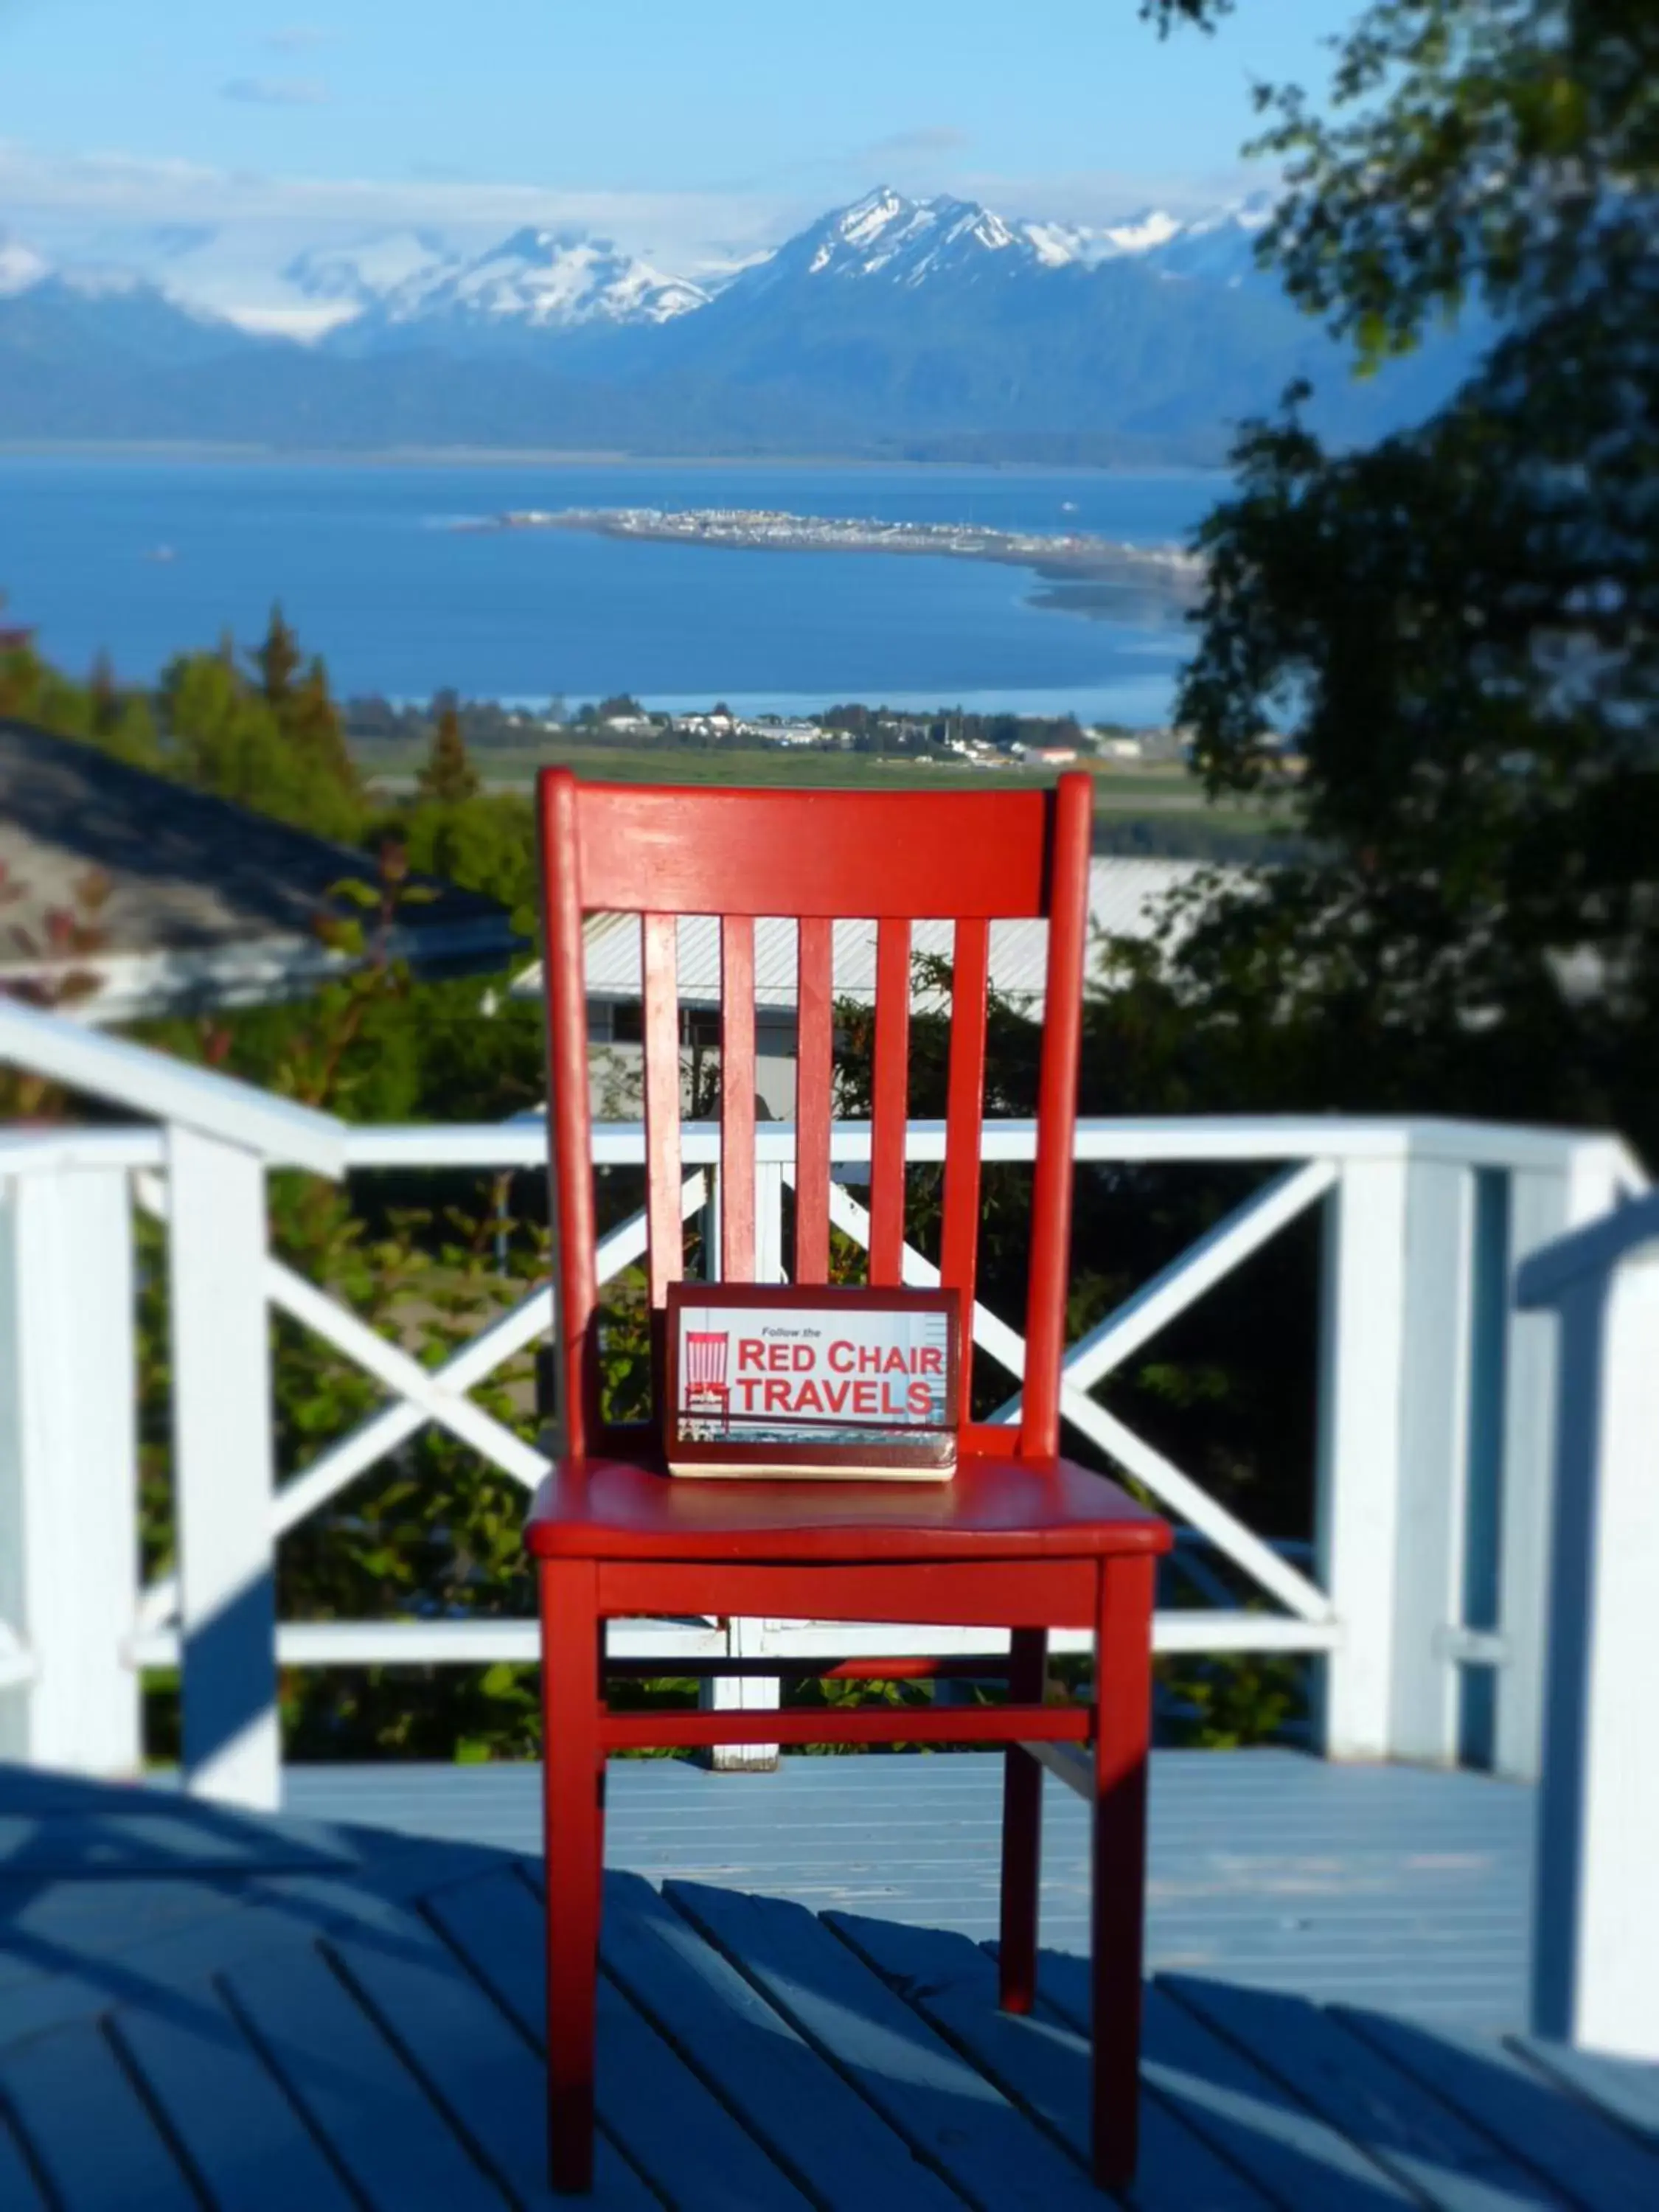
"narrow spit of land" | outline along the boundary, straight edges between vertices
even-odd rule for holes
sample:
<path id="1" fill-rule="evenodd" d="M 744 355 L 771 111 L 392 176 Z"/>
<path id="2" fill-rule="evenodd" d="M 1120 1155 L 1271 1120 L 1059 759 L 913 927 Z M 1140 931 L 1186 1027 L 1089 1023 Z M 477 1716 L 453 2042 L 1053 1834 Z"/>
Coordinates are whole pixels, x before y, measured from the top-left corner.
<path id="1" fill-rule="evenodd" d="M 1134 545 L 1084 533 L 1045 533 L 979 526 L 803 516 L 781 511 L 735 509 L 574 508 L 510 510 L 495 516 L 460 520 L 452 526 L 465 532 L 580 532 L 616 538 L 737 550 L 878 553 L 972 559 L 1025 568 L 1059 585 L 1114 586 L 1157 592 L 1180 605 L 1192 600 L 1202 582 L 1203 565 L 1199 557 L 1176 545 Z"/>

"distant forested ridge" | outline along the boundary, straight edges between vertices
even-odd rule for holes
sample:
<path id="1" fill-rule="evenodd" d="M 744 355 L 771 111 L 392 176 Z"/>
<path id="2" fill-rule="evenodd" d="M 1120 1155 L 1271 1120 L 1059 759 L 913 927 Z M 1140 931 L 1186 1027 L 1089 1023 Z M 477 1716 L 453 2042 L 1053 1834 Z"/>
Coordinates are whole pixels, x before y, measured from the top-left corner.
<path id="1" fill-rule="evenodd" d="M 487 448 L 837 455 L 1055 465 L 1219 464 L 1238 420 L 1272 405 L 1292 379 L 1312 378 L 1328 434 L 1351 443 L 1422 416 L 1445 396 L 1474 358 L 1478 317 L 1382 383 L 1354 381 L 1342 353 L 1255 269 L 1253 219 L 1194 225 L 1152 251 L 1122 252 L 1103 233 L 1085 250 L 1051 226 L 1012 226 L 971 204 L 875 195 L 817 223 L 708 297 L 684 287 L 662 318 L 549 320 L 536 286 L 561 242 L 523 236 L 485 259 L 494 290 L 480 307 L 474 271 L 430 271 L 422 288 L 379 300 L 313 345 L 251 334 L 144 281 L 115 286 L 56 271 L 0 300 L 0 440 L 214 442 L 284 449 Z"/>

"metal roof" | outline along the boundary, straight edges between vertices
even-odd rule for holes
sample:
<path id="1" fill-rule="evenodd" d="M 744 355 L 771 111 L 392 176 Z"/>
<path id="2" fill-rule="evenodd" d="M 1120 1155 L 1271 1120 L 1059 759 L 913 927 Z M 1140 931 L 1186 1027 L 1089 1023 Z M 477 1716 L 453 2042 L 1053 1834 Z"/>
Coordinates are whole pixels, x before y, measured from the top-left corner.
<path id="1" fill-rule="evenodd" d="M 1196 860 L 1096 858 L 1091 862 L 1090 921 L 1094 933 L 1146 940 L 1154 936 L 1164 899 L 1214 864 Z M 641 995 L 641 934 L 635 917 L 603 914 L 591 918 L 586 932 L 586 989 L 590 999 L 637 1000 Z M 1005 921 L 991 924 L 991 979 L 995 992 L 1034 1012 L 1041 1008 L 1045 982 L 1048 927 L 1042 921 Z M 761 1009 L 793 1011 L 797 988 L 797 929 L 793 920 L 761 919 L 756 927 L 756 1004 Z M 715 916 L 685 916 L 678 923 L 678 982 L 681 1004 L 714 1006 L 720 1000 L 720 932 Z M 834 925 L 834 975 L 836 995 L 866 1004 L 874 1003 L 877 924 L 872 921 L 845 921 Z M 921 921 L 912 929 L 913 952 L 951 958 L 954 927 L 948 921 Z M 538 963 L 517 978 L 514 995 L 540 995 L 541 973 Z M 920 989 L 919 1006 L 931 994 Z"/>
<path id="2" fill-rule="evenodd" d="M 95 978 L 98 988 L 75 1002 L 76 1018 L 100 1021 L 282 997 L 350 963 L 318 941 L 319 917 L 353 911 L 335 894 L 342 881 L 374 877 L 373 857 L 115 759 L 92 745 L 15 721 L 0 721 L 0 873 L 8 892 L 0 952 L 0 981 L 48 983 L 62 973 Z M 421 878 L 424 897 L 398 914 L 396 953 L 420 973 L 465 973 L 502 965 L 520 942 L 506 908 L 490 897 Z M 52 915 L 76 913 L 96 878 L 95 951 L 75 953 L 55 942 Z"/>

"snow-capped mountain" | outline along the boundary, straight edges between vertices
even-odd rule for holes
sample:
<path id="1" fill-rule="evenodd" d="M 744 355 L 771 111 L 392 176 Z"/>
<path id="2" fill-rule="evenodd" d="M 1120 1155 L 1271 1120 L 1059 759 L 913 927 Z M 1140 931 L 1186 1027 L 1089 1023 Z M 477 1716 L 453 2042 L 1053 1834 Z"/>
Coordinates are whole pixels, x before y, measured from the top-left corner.
<path id="1" fill-rule="evenodd" d="M 1046 268 L 1098 267 L 1115 259 L 1137 258 L 1164 276 L 1202 276 L 1231 284 L 1253 270 L 1255 241 L 1272 217 L 1273 196 L 1264 191 L 1193 218 L 1180 218 L 1165 210 L 1148 208 L 1115 224 L 1090 227 L 1047 222 L 1025 222 L 1018 227 Z"/>
<path id="2" fill-rule="evenodd" d="M 92 228 L 71 240 L 27 241 L 0 233 L 0 297 L 17 295 L 55 273 L 78 289 L 145 284 L 189 313 L 220 317 L 248 331 L 311 342 L 329 338 L 356 353 L 413 343 L 462 346 L 467 352 L 572 331 L 656 328 L 695 314 L 732 285 L 753 299 L 799 284 L 867 284 L 902 294 L 1098 268 L 1133 259 L 1163 275 L 1235 283 L 1251 270 L 1253 240 L 1268 216 L 1267 196 L 1187 220 L 1152 209 L 1102 227 L 1006 217 L 975 203 L 946 197 L 917 200 L 883 186 L 749 261 L 674 270 L 605 239 L 563 230 L 525 228 L 498 241 L 465 240 L 432 228 L 388 228 L 310 242 L 209 224 Z"/>
<path id="3" fill-rule="evenodd" d="M 808 228 L 737 281 L 755 294 L 803 276 L 830 283 L 876 280 L 892 289 L 914 289 L 931 282 L 978 276 L 988 268 L 1011 266 L 1026 258 L 1025 241 L 1002 218 L 976 204 L 945 198 L 914 201 L 884 186 Z"/>
<path id="4" fill-rule="evenodd" d="M 884 188 L 821 219 L 749 265 L 670 273 L 652 257 L 592 236 L 533 228 L 497 241 L 406 228 L 323 239 L 245 235 L 234 224 L 134 236 L 130 259 L 118 236 L 0 238 L 0 437 L 208 438 L 339 447 L 492 445 L 644 451 L 860 453 L 929 457 L 1221 460 L 1238 419 L 1269 410 L 1291 380 L 1314 379 L 1328 434 L 1354 438 L 1421 415 L 1468 370 L 1480 331 L 1428 347 L 1373 385 L 1353 385 L 1340 350 L 1255 267 L 1255 246 L 1271 211 L 1264 196 L 1187 219 L 1155 208 L 1100 226 L 1004 216 L 963 198 L 915 199 Z"/>
<path id="5" fill-rule="evenodd" d="M 281 278 L 302 298 L 356 313 L 378 307 L 404 288 L 435 279 L 461 265 L 462 258 L 437 231 L 412 229 L 372 234 L 345 245 L 309 247 L 295 256 L 280 271 Z"/>
<path id="6" fill-rule="evenodd" d="M 897 289 L 992 278 L 1005 280 L 1064 270 L 1092 270 L 1115 260 L 1136 259 L 1165 276 L 1200 276 L 1231 283 L 1252 270 L 1255 237 L 1269 218 L 1272 199 L 1266 194 L 1186 221 L 1161 210 L 1146 210 L 1117 224 L 1094 227 L 1006 218 L 975 203 L 949 198 L 915 200 L 884 186 L 799 234 L 739 281 L 751 295 L 805 277 L 845 283 L 872 282 Z"/>
<path id="7" fill-rule="evenodd" d="M 469 349 L 494 342 L 516 342 L 586 327 L 657 326 L 706 306 L 711 293 L 696 283 L 663 271 L 605 240 L 526 228 L 479 255 L 445 252 L 441 242 L 420 234 L 374 242 L 368 251 L 301 257 L 285 273 L 310 295 L 349 304 L 358 312 L 337 335 L 354 351 L 402 343 L 461 344 Z"/>

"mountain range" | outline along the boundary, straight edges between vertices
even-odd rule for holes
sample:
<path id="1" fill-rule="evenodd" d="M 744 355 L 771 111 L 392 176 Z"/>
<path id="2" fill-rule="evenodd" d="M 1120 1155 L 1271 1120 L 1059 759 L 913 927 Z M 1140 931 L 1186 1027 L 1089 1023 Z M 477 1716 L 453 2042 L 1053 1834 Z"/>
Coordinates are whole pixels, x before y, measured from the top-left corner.
<path id="1" fill-rule="evenodd" d="M 1356 384 L 1330 340 L 1291 308 L 1254 258 L 1269 206 L 1260 198 L 1182 221 L 1157 210 L 1099 228 L 1004 218 L 975 203 L 878 191 L 811 225 L 769 254 L 679 276 L 592 235 L 524 228 L 480 252 L 428 231 L 382 232 L 289 255 L 278 270 L 285 319 L 226 314 L 191 278 L 224 248 L 210 226 L 151 234 L 125 256 L 53 258 L 0 232 L 0 439 L 223 441 L 280 447 L 504 447 L 670 452 L 778 452 L 1042 460 L 1217 462 L 1239 416 L 1270 410 L 1292 378 L 1314 380 L 1319 424 L 1338 440 L 1365 437 L 1429 410 L 1468 368 L 1479 331 L 1443 337 L 1377 381 Z"/>

